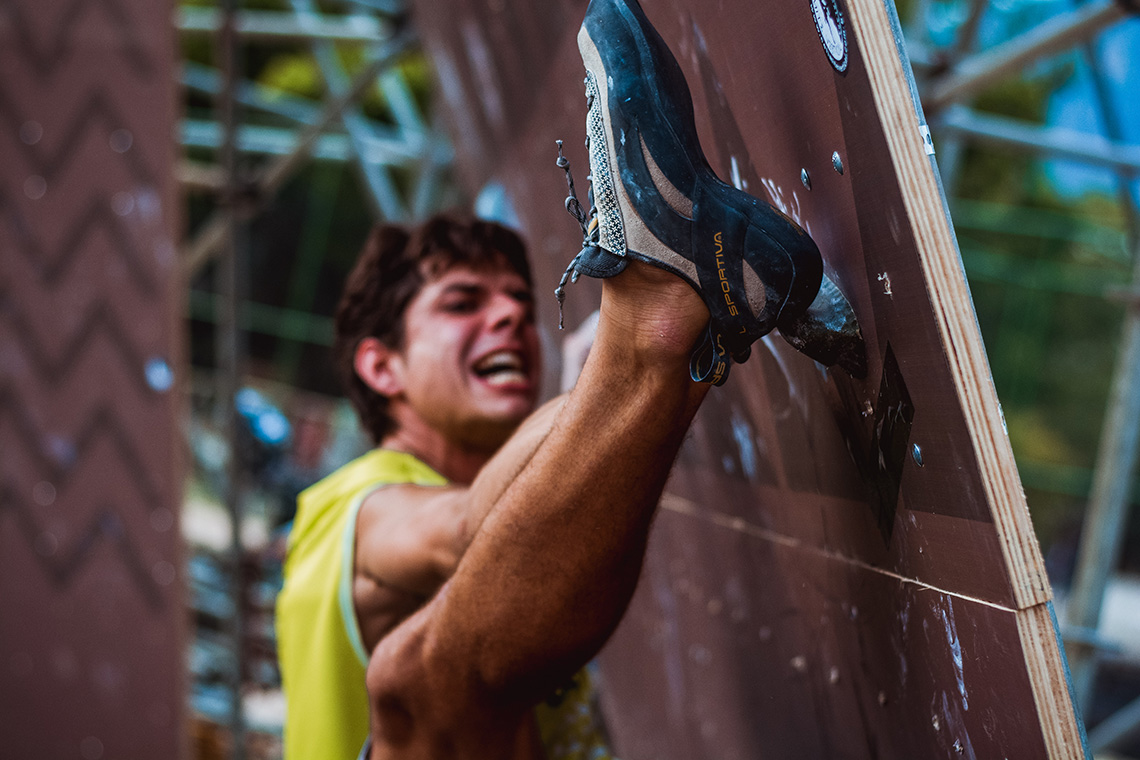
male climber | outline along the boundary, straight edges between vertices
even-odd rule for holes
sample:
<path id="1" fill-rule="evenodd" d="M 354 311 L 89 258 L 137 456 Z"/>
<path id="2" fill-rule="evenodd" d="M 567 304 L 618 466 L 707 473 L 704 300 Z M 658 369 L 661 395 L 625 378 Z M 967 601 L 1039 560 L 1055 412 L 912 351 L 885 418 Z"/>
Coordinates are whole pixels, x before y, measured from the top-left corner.
<path id="1" fill-rule="evenodd" d="M 592 0 L 578 39 L 586 70 L 588 144 L 594 205 L 587 212 L 573 199 L 566 204 L 582 225 L 584 245 L 557 291 L 561 300 L 566 280 L 584 274 L 605 279 L 596 340 L 576 385 L 567 396 L 528 421 L 483 468 L 463 496 L 470 514 L 484 515 L 454 572 L 432 598 L 378 641 L 367 668 L 372 730 L 360 758 L 485 758 L 526 760 L 548 757 L 532 709 L 594 655 L 617 625 L 635 588 L 655 507 L 688 425 L 711 384 L 724 382 L 730 359 L 743 362 L 755 340 L 778 326 L 785 338 L 817 360 L 861 371 L 862 346 L 851 310 L 834 286 L 826 287 L 819 252 L 807 234 L 769 205 L 723 183 L 711 171 L 697 141 L 689 92 L 676 61 L 634 0 Z"/>
<path id="2" fill-rule="evenodd" d="M 363 424 L 379 446 L 301 494 L 285 570 L 286 583 L 278 602 L 279 653 L 287 702 L 286 758 L 354 758 L 369 732 L 364 668 L 378 641 L 431 598 L 452 572 L 492 502 L 473 503 L 468 487 L 479 473 L 481 483 L 507 482 L 516 472 L 487 462 L 501 447 L 511 463 L 528 456 L 548 427 L 558 401 L 515 430 L 534 409 L 541 372 L 528 264 L 522 242 L 515 234 L 496 224 L 441 214 L 409 232 L 393 226 L 376 227 L 346 285 L 336 321 L 336 361 Z M 550 760 L 573 760 L 608 757 L 592 716 L 588 674 L 555 686 L 536 715 Z"/>
<path id="3" fill-rule="evenodd" d="M 279 625 L 286 690 L 291 694 L 287 744 L 305 694 L 315 710 L 354 709 L 356 696 L 341 698 L 297 673 L 334 669 L 371 652 L 367 672 L 371 733 L 361 757 L 483 758 L 598 757 L 603 748 L 581 748 L 582 733 L 556 749 L 536 717 L 535 705 L 562 700 L 575 672 L 595 653 L 618 622 L 636 582 L 652 513 L 685 431 L 709 385 L 725 381 L 729 357 L 742 362 L 754 340 L 776 327 L 795 345 L 823 362 L 842 364 L 856 354 L 844 340 L 821 341 L 850 325 L 834 293 L 820 289 L 822 269 L 816 246 L 793 223 L 763 203 L 718 181 L 697 145 L 688 90 L 672 57 L 633 0 L 593 0 L 579 39 L 587 70 L 588 133 L 595 208 L 577 213 L 586 240 L 571 272 L 606 278 L 597 341 L 574 391 L 544 407 L 509 436 L 533 402 L 537 363 L 525 278 L 502 239 L 483 246 L 490 254 L 470 258 L 445 246 L 411 246 L 394 271 L 420 277 L 390 288 L 399 279 L 366 256 L 353 280 L 378 276 L 376 303 L 394 304 L 395 321 L 377 322 L 365 306 L 351 350 L 357 391 L 387 407 L 394 427 L 371 427 L 384 447 L 317 488 L 308 510 L 303 498 L 294 540 L 280 610 L 295 622 L 317 607 L 328 624 Z M 313 628 L 334 632 L 317 636 L 338 656 L 306 664 Z M 321 577 L 322 587 L 306 594 L 291 579 Z M 305 553 L 305 545 L 341 547 Z M 355 308 L 347 294 L 341 316 Z"/>

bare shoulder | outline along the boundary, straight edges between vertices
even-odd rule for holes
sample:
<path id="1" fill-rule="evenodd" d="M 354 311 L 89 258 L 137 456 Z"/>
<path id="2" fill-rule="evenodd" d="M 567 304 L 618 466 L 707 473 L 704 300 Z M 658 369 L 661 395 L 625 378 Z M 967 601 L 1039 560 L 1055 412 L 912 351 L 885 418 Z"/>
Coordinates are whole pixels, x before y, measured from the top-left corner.
<path id="1" fill-rule="evenodd" d="M 381 519 L 405 513 L 437 508 L 462 497 L 467 490 L 465 486 L 448 485 L 428 486 L 409 483 L 397 483 L 377 488 L 367 495 L 361 507 L 361 512 L 370 514 L 372 519 Z"/>
<path id="2" fill-rule="evenodd" d="M 425 595 L 431 595 L 452 573 L 465 547 L 462 540 L 466 529 L 466 489 L 448 486 L 433 487 L 399 484 L 378 489 L 367 496 L 361 506 L 356 525 L 354 569 L 356 573 L 379 583 Z"/>
<path id="3" fill-rule="evenodd" d="M 376 489 L 365 498 L 361 506 L 357 522 L 358 535 L 376 541 L 412 539 L 411 533 L 420 533 L 427 539 L 435 532 L 456 527 L 455 522 L 463 517 L 468 488 L 459 486 L 424 486 L 412 484 L 393 484 Z"/>

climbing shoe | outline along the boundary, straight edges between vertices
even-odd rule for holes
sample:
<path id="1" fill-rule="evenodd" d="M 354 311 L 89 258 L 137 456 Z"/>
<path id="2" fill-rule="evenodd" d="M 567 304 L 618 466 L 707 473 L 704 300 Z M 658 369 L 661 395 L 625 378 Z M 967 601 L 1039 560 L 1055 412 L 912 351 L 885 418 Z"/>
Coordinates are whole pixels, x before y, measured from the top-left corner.
<path id="1" fill-rule="evenodd" d="M 693 380 L 721 384 L 727 376 L 730 358 L 743 363 L 755 341 L 777 327 L 789 326 L 793 333 L 792 346 L 827 364 L 839 363 L 857 375 L 864 349 L 852 311 L 834 284 L 824 278 L 820 251 L 805 231 L 771 205 L 721 181 L 710 168 L 697 138 L 691 95 L 679 65 L 635 0 L 591 0 L 577 39 L 586 70 L 587 142 L 591 173 L 587 207 L 579 203 L 560 143 L 558 165 L 565 170 L 570 192 L 565 205 L 583 229 L 583 248 L 571 263 L 556 292 L 561 305 L 566 282 L 584 275 L 606 278 L 620 273 L 631 258 L 658 266 L 683 278 L 701 295 L 710 312 L 710 324 L 694 348 L 690 368 Z M 847 329 L 836 335 L 831 332 L 838 325 Z"/>

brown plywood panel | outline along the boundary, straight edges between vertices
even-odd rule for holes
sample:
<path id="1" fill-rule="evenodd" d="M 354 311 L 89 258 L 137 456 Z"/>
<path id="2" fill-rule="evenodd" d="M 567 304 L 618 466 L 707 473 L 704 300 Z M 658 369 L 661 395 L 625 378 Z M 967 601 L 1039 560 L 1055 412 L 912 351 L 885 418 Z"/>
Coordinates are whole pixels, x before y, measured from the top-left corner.
<path id="1" fill-rule="evenodd" d="M 172 6 L 139 0 L 58 4 L 15 0 L 0 8 L 0 168 L 0 606 L 0 727 L 5 757 L 180 757 L 183 749 L 183 609 L 179 587 L 177 426 L 174 384 L 178 297 L 173 240 L 177 216 L 172 180 L 174 111 Z"/>
<path id="2" fill-rule="evenodd" d="M 1015 612 L 947 594 L 789 542 L 771 540 L 718 521 L 668 497 L 656 527 L 644 581 L 610 650 L 612 655 L 605 660 L 606 706 L 617 748 L 623 758 L 823 758 L 1046 757 L 1045 746 L 1022 653 Z"/>
<path id="3" fill-rule="evenodd" d="M 1012 518 L 1031 537 L 1013 577 L 977 562 L 979 556 L 1008 564 L 979 461 L 932 304 L 908 208 L 897 182 L 858 46 L 853 42 L 847 75 L 836 74 L 821 51 L 809 7 L 787 6 L 747 33 L 726 15 L 704 11 L 708 27 L 728 26 L 716 39 L 736 40 L 723 56 L 715 54 L 699 8 L 661 3 L 646 8 L 688 72 L 704 148 L 718 173 L 786 209 L 810 230 L 824 254 L 826 266 L 853 303 L 868 340 L 870 375 L 856 382 L 840 371 L 824 371 L 773 335 L 758 343 L 748 363 L 733 370 L 733 381 L 712 395 L 694 428 L 703 445 L 689 449 L 675 487 L 682 496 L 716 492 L 758 523 L 956 592 L 1006 605 L 1037 603 L 1047 598 L 1046 583 L 1017 481 L 1003 484 L 1002 497 L 1017 500 Z M 537 281 L 554 283 L 574 251 L 574 223 L 560 206 L 566 183 L 552 163 L 555 139 L 566 138 L 566 152 L 584 185 L 587 162 L 578 135 L 582 114 L 582 68 L 570 24 L 553 60 L 529 66 L 542 74 L 538 96 L 526 95 L 531 117 L 497 148 L 496 171 L 479 176 L 504 180 L 535 252 Z M 891 404 L 879 402 L 880 392 L 903 387 L 914 413 L 909 434 L 879 472 L 875 428 Z M 566 320 L 572 327 L 597 306 L 584 281 L 569 290 Z M 998 425 L 1008 472 L 1014 472 L 994 400 L 987 426 Z M 545 325 L 557 324 L 552 301 L 546 302 Z M 958 261 L 952 238 L 939 255 Z M 835 151 L 845 164 L 842 176 L 831 167 Z M 944 544 L 956 550 L 929 553 L 924 546 Z M 802 168 L 812 177 L 810 192 L 800 182 Z M 920 446 L 923 465 L 918 467 L 909 449 Z M 784 83 L 795 60 L 796 85 Z M 967 299 L 964 308 L 971 325 L 974 315 Z M 466 149 L 460 132 L 460 154 L 477 153 Z M 916 118 L 912 138 L 920 142 Z M 893 367 L 884 386 L 884 367 Z"/>
<path id="4" fill-rule="evenodd" d="M 856 583 L 875 585 L 890 602 L 856 626 L 772 627 L 772 637 L 785 642 L 807 634 L 832 637 L 840 669 L 857 665 L 858 646 L 888 648 L 906 597 L 946 599 L 983 631 L 970 647 L 975 656 L 1010 662 L 976 669 L 965 737 L 985 745 L 1045 748 L 1022 756 L 1081 757 L 1080 729 L 1072 710 L 1049 604 L 1051 595 L 1005 432 L 933 162 L 927 152 L 886 7 L 878 0 L 846 1 L 848 62 L 843 73 L 832 66 L 820 42 L 810 0 L 760 3 L 647 0 L 642 5 L 677 57 L 692 90 L 700 141 L 719 176 L 778 206 L 809 230 L 823 253 L 826 269 L 851 300 L 867 338 L 869 375 L 864 381 L 818 366 L 773 335 L 757 343 L 747 364 L 734 367 L 727 386 L 712 390 L 683 448 L 670 485 L 673 509 L 660 518 L 663 531 L 683 512 L 749 537 L 738 551 L 722 555 L 700 543 L 715 539 L 695 530 L 685 538 L 707 563 L 726 563 L 750 608 L 773 617 L 813 587 L 820 600 L 841 605 Z M 562 209 L 565 181 L 553 164 L 555 138 L 563 138 L 580 188 L 585 184 L 583 72 L 571 22 L 547 54 L 525 63 L 541 86 L 524 90 L 499 79 L 496 98 L 527 104 L 505 138 L 477 146 L 457 131 L 459 154 L 488 149 L 494 159 L 471 173 L 472 189 L 493 178 L 505 185 L 535 254 L 535 281 L 553 286 L 577 248 L 576 225 Z M 817 745 L 782 745 L 769 756 L 827 757 L 855 729 L 878 738 L 849 751 L 852 757 L 922 757 L 942 754 L 928 732 L 934 712 L 892 724 L 859 712 L 874 679 L 852 688 L 863 696 L 833 705 L 842 718 Z M 630 677 L 610 681 L 619 734 L 631 742 L 697 741 L 669 720 L 658 699 L 690 704 L 693 693 Z M 757 750 L 792 718 L 768 723 L 767 709 L 793 713 L 820 732 L 819 696 L 807 690 L 774 708 L 755 697 L 750 732 L 740 728 L 734 741 L 670 756 L 766 756 Z M 667 627 L 667 615 L 643 601 L 681 550 L 677 543 L 657 541 L 639 593 L 641 636 L 621 632 L 602 661 L 605 667 L 659 667 L 644 648 L 650 618 Z M 565 321 L 574 327 L 596 307 L 596 283 L 584 280 L 569 289 Z M 739 665 L 763 684 L 778 680 L 780 663 L 742 648 Z M 931 650 L 915 645 L 909 667 L 932 669 L 924 696 L 949 688 Z M 744 709 L 725 672 L 707 676 L 725 711 Z M 1006 736 L 975 717 L 988 714 L 1026 726 L 1037 742 Z M 620 706 L 653 702 L 637 729 L 625 732 Z M 678 641 L 685 652 L 715 620 L 693 617 Z M 796 557 L 769 567 L 747 555 L 788 549 Z M 495 16 L 475 14 L 468 33 L 494 36 Z M 551 341 L 558 342 L 553 298 L 541 313 Z M 478 109 L 476 73 L 461 76 L 470 106 Z M 444 39 L 451 22 L 441 19 L 423 30 L 430 39 Z M 889 680 L 884 659 L 876 678 Z M 1048 720 L 1024 722 L 1041 711 Z"/>

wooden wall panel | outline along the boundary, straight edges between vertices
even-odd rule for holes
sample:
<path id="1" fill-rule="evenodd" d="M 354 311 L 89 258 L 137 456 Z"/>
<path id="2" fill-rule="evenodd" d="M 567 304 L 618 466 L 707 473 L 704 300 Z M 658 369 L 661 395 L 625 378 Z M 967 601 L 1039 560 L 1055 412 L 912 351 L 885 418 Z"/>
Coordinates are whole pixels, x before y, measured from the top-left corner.
<path id="1" fill-rule="evenodd" d="M 654 535 L 643 587 L 627 615 L 617 644 L 627 656 L 605 659 L 607 716 L 623 740 L 623 758 L 713 758 L 745 760 L 809 758 L 1045 757 L 1045 747 L 1037 722 L 1031 685 L 1023 665 L 1017 623 L 1011 611 L 935 591 L 870 569 L 856 568 L 803 546 L 748 532 L 691 505 L 670 500 Z M 648 655 L 630 656 L 636 646 L 649 649 Z"/>
<path id="2" fill-rule="evenodd" d="M 1071 706 L 1050 605 L 1051 596 L 996 398 L 932 157 L 928 155 L 887 7 L 879 0 L 846 0 L 848 67 L 841 73 L 828 62 L 812 17 L 813 0 L 699 3 L 688 0 L 644 0 L 643 7 L 674 52 L 692 89 L 699 133 L 709 162 L 720 177 L 776 205 L 807 227 L 823 253 L 827 270 L 851 300 L 867 337 L 869 375 L 860 381 L 816 365 L 772 334 L 705 403 L 678 459 L 631 614 L 602 657 L 613 731 L 622 757 L 886 757 L 1081 757 L 1083 732 Z M 529 6 L 524 0 L 468 1 L 444 15 L 425 1 L 416 4 L 429 46 L 459 59 L 457 29 L 466 48 L 498 50 L 487 66 L 450 64 L 441 69 L 461 164 L 473 191 L 492 178 L 506 187 L 532 248 L 546 334 L 557 344 L 555 299 L 543 299 L 579 246 L 575 224 L 562 207 L 565 181 L 554 165 L 554 140 L 563 138 L 582 194 L 585 181 L 583 70 L 574 40 L 586 3 L 557 4 L 560 40 L 544 27 L 540 52 L 499 51 L 505 20 Z M 573 328 L 597 307 L 596 283 L 584 280 L 568 290 L 565 321 Z M 496 131 L 470 132 L 486 101 L 519 104 Z"/>
<path id="3" fill-rule="evenodd" d="M 64 4 L 9 0 L 0 5 L 0 309 L 0 645 L 0 755 L 17 760 L 36 758 L 180 757 L 184 732 L 183 626 L 177 511 L 180 499 L 175 394 L 177 287 L 173 240 L 177 216 L 172 179 L 175 102 L 173 83 L 175 47 L 170 3 L 141 0 L 78 0 Z"/>

